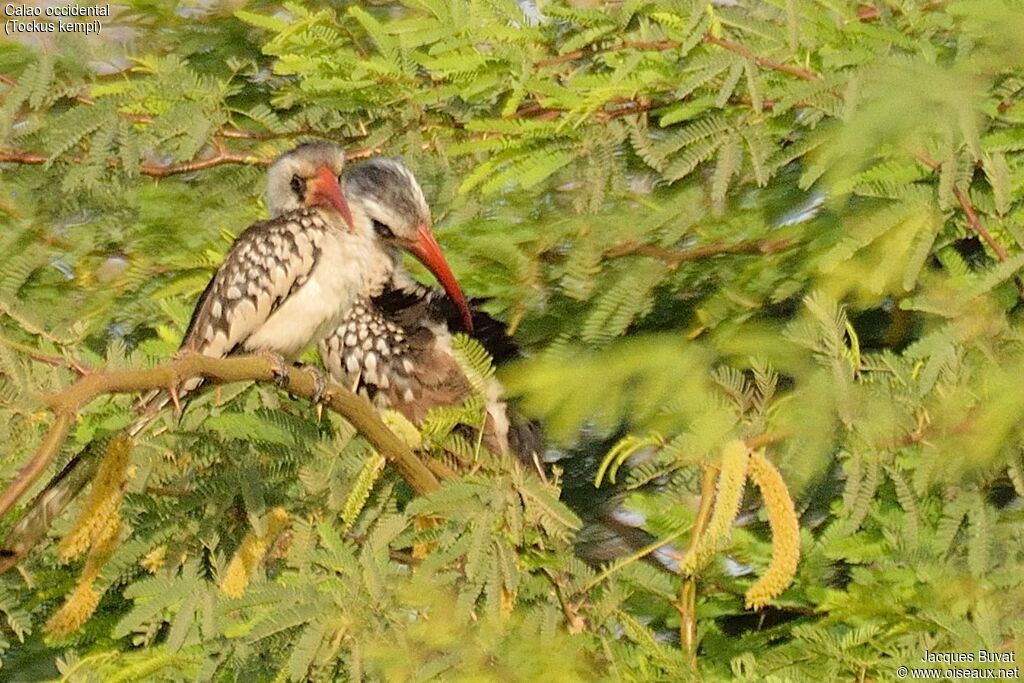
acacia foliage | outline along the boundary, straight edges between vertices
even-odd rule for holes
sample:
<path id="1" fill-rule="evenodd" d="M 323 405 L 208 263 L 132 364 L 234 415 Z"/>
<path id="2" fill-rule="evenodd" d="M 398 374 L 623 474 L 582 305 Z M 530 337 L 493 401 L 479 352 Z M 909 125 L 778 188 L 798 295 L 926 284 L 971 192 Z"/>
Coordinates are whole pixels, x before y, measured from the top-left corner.
<path id="1" fill-rule="evenodd" d="M 701 475 L 732 439 L 776 435 L 767 452 L 800 504 L 803 556 L 794 585 L 762 617 L 744 610 L 743 595 L 772 557 L 766 521 L 751 513 L 699 575 L 697 668 L 706 680 L 882 680 L 928 651 L 1014 648 L 1022 659 L 1021 414 L 1020 282 L 1024 129 L 1024 6 L 1017 0 L 914 1 L 770 0 L 518 4 L 504 0 L 409 0 L 360 5 L 248 3 L 243 9 L 172 12 L 168 3 L 133 2 L 119 20 L 135 32 L 126 61 L 120 44 L 66 38 L 51 51 L 11 42 L 0 47 L 0 216 L 1 267 L 0 430 L 11 447 L 0 475 L 8 480 L 42 436 L 42 396 L 74 378 L 59 359 L 120 365 L 156 362 L 174 350 L 193 303 L 235 233 L 262 214 L 260 164 L 301 138 L 328 137 L 359 153 L 402 154 L 428 188 L 443 243 L 465 287 L 511 324 L 533 357 L 501 375 L 557 444 L 629 432 L 614 457 L 641 443 L 655 453 L 618 478 L 651 531 L 685 540 L 694 519 Z M 125 536 L 89 585 L 102 595 L 95 613 L 68 636 L 45 635 L 44 626 L 86 575 L 44 547 L 18 574 L 0 578 L 5 668 L 71 678 L 421 677 L 686 679 L 693 671 L 675 635 L 680 579 L 635 562 L 601 574 L 572 558 L 568 543 L 577 522 L 548 489 L 492 464 L 414 502 L 351 431 L 266 388 L 233 387 L 196 399 L 180 424 L 144 437 L 130 455 L 134 475 L 120 510 Z M 128 424 L 128 399 L 95 403 L 79 419 L 68 453 Z M 485 457 L 450 431 L 458 416 L 442 411 L 424 431 L 465 457 Z M 287 514 L 287 542 L 270 536 Z M 264 558 L 243 570 L 241 549 Z M 67 535 L 74 513 L 53 534 Z"/>

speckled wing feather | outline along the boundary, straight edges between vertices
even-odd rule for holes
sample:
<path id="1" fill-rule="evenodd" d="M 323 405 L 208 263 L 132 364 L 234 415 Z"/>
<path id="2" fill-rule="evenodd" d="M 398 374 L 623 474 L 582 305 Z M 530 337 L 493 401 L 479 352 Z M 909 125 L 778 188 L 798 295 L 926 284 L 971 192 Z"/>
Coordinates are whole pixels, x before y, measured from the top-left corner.
<path id="1" fill-rule="evenodd" d="M 254 224 L 238 237 L 198 302 L 180 348 L 195 350 L 207 355 L 223 357 L 240 348 L 281 305 L 307 281 L 317 264 L 328 227 L 315 212 L 300 210 L 275 219 Z"/>
<path id="2" fill-rule="evenodd" d="M 355 305 L 338 328 L 320 344 L 321 356 L 331 375 L 367 397 L 379 407 L 396 409 L 415 424 L 420 424 L 428 411 L 434 407 L 460 405 L 473 391 L 452 351 L 450 334 L 461 327 L 461 315 L 454 303 L 443 293 L 415 284 L 407 284 L 401 287 L 391 287 L 371 299 L 363 299 Z M 530 465 L 542 446 L 537 426 L 522 419 L 510 425 L 508 409 L 501 397 L 501 386 L 493 379 L 486 395 L 488 419 L 484 429 L 484 441 L 490 449 L 499 453 L 511 452 Z M 475 337 L 493 357 L 503 361 L 518 355 L 518 349 L 507 333 L 503 324 L 477 308 L 473 313 Z"/>
<path id="3" fill-rule="evenodd" d="M 368 398 L 379 407 L 397 409 L 415 423 L 419 423 L 432 406 L 458 404 L 470 394 L 471 387 L 453 358 L 439 355 L 435 348 L 437 339 L 426 318 L 427 300 L 420 298 L 409 298 L 403 316 L 389 317 L 369 299 L 362 299 L 355 304 L 335 331 L 327 336 L 320 344 L 321 356 L 330 374 Z"/>
<path id="4" fill-rule="evenodd" d="M 268 346 L 247 349 L 246 343 L 288 299 L 308 281 L 320 259 L 323 244 L 330 228 L 316 210 L 300 209 L 270 220 L 254 223 L 238 237 L 198 300 L 180 346 L 181 350 L 193 350 L 213 357 L 224 357 L 243 349 L 252 351 L 267 350 L 287 355 L 299 349 Z M 155 390 L 142 396 L 135 407 L 138 412 L 151 414 L 163 408 L 170 400 L 166 390 Z M 201 386 L 202 379 L 187 380 L 178 389 L 179 399 Z"/>

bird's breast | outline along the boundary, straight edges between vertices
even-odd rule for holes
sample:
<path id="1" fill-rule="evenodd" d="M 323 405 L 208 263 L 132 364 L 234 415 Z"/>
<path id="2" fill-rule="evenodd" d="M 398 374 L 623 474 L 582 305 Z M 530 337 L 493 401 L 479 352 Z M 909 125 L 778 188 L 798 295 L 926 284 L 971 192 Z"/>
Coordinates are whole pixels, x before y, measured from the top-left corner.
<path id="1" fill-rule="evenodd" d="M 339 324 L 353 303 L 368 287 L 374 245 L 368 239 L 346 232 L 329 231 L 320 235 L 319 244 L 320 254 L 315 266 L 308 276 L 269 317 L 264 325 L 245 341 L 245 348 L 251 351 L 270 348 L 287 357 L 295 356 L 311 343 L 317 343 Z"/>

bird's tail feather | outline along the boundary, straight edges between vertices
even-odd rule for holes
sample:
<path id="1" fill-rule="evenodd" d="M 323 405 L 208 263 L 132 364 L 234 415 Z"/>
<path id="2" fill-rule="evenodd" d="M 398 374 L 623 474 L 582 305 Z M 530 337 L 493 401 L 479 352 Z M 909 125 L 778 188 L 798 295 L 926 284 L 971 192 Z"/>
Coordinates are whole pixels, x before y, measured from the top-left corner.
<path id="1" fill-rule="evenodd" d="M 567 451 L 548 451 L 545 459 L 557 461 L 562 468 L 563 478 L 562 500 L 580 516 L 584 524 L 577 536 L 575 551 L 578 557 L 595 566 L 643 552 L 644 559 L 673 573 L 679 572 L 679 563 L 686 552 L 672 543 L 658 544 L 658 538 L 643 528 L 646 521 L 642 515 L 625 507 L 626 491 L 620 487 L 606 485 L 599 488 L 594 487 L 594 474 L 607 453 L 625 432 L 624 429 L 606 438 L 584 433 L 575 447 Z"/>
<path id="2" fill-rule="evenodd" d="M 133 437 L 150 424 L 157 413 L 173 401 L 171 395 L 166 389 L 154 389 L 141 396 L 135 403 L 133 408 L 141 417 L 129 428 L 128 435 Z M 179 403 L 183 405 L 186 398 L 191 393 L 201 384 L 201 380 L 191 380 L 179 386 L 177 395 Z"/>
<path id="3" fill-rule="evenodd" d="M 95 476 L 98 466 L 109 443 L 116 434 L 93 441 L 74 457 L 68 463 L 45 487 L 34 499 L 26 511 L 10 531 L 0 546 L 0 558 L 20 558 L 39 542 L 45 535 L 53 522 Z M 139 406 L 145 402 L 146 412 L 125 430 L 129 438 L 134 438 L 146 428 L 158 417 L 159 410 L 171 400 L 167 392 L 152 392 L 139 401 Z"/>
<path id="4" fill-rule="evenodd" d="M 94 476 L 102 457 L 108 438 L 104 438 L 93 442 L 71 460 L 58 475 L 51 480 L 32 502 L 28 509 L 10 531 L 0 547 L 0 557 L 20 558 L 39 542 L 45 535 L 53 522 Z"/>

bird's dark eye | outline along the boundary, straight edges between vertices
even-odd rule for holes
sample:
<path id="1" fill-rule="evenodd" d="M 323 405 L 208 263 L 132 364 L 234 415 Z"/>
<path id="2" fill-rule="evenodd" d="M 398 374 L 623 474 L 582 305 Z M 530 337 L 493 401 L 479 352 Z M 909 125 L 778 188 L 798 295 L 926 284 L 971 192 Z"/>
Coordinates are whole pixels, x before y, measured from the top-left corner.
<path id="1" fill-rule="evenodd" d="M 380 221 L 373 219 L 372 222 L 374 230 L 379 237 L 386 239 L 390 239 L 394 237 L 394 234 L 389 227 Z"/>
<path id="2" fill-rule="evenodd" d="M 293 175 L 290 182 L 290 187 L 300 198 L 304 195 L 305 191 L 305 181 L 297 175 Z"/>

